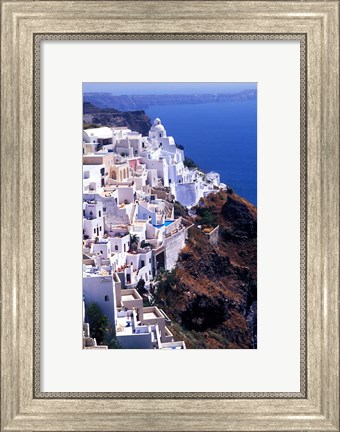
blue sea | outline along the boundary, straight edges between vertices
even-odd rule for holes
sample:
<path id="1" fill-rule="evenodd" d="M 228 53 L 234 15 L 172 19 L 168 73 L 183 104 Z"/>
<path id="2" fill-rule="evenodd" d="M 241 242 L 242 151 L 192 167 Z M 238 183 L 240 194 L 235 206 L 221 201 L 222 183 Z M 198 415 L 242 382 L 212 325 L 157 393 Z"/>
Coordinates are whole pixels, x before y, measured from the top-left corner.
<path id="1" fill-rule="evenodd" d="M 184 146 L 185 156 L 192 158 L 203 171 L 216 171 L 220 173 L 222 183 L 226 183 L 238 194 L 244 197 L 253 204 L 257 206 L 257 100 L 235 102 L 181 105 L 153 106 L 145 110 L 153 122 L 156 117 L 160 118 L 169 136 L 173 136 L 176 143 Z"/>

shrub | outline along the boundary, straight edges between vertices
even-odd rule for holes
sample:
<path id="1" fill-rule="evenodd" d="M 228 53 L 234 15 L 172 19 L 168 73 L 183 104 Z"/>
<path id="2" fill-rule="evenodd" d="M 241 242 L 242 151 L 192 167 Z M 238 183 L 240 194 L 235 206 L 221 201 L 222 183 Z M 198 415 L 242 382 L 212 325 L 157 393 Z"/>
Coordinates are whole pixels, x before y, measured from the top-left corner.
<path id="1" fill-rule="evenodd" d="M 199 207 L 197 207 L 196 212 L 197 215 L 200 216 L 201 220 L 200 219 L 201 224 L 205 225 L 212 226 L 216 225 L 216 218 L 214 214 L 211 209 L 204 207 L 205 208 Z"/>
<path id="2" fill-rule="evenodd" d="M 141 296 L 142 297 L 148 293 L 147 289 L 145 287 L 145 283 L 144 279 L 140 278 L 136 286 L 136 289 L 137 291 Z"/>
<path id="3" fill-rule="evenodd" d="M 216 298 L 211 298 L 204 294 L 199 294 L 192 301 L 189 308 L 181 314 L 182 321 L 186 328 L 189 330 L 203 331 L 210 328 L 213 328 L 223 323 L 227 317 L 227 310 L 225 302 L 222 297 Z"/>
<path id="4" fill-rule="evenodd" d="M 185 157 L 184 161 L 183 162 L 184 166 L 188 168 L 200 168 L 197 165 L 191 158 Z"/>
<path id="5" fill-rule="evenodd" d="M 100 307 L 97 303 L 91 303 L 86 310 L 87 319 L 90 326 L 91 337 L 96 339 L 97 344 L 102 344 L 107 334 L 111 331 L 110 326 L 109 320 L 103 313 Z"/>
<path id="6" fill-rule="evenodd" d="M 181 217 L 186 217 L 187 215 L 187 208 L 183 206 L 180 202 L 176 201 L 175 200 L 174 207 L 174 215 L 176 218 Z"/>

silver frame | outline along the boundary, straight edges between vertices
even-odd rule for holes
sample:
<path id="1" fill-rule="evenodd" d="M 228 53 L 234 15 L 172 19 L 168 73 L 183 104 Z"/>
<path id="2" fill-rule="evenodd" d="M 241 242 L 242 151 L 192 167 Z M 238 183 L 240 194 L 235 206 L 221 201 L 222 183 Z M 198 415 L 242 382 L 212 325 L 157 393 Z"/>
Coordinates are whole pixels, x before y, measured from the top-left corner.
<path id="1" fill-rule="evenodd" d="M 134 423 L 126 425 L 126 418 L 131 415 L 139 430 L 316 430 L 339 431 L 339 141 L 339 1 L 290 2 L 282 1 L 172 1 L 168 2 L 138 1 L 9 1 L 2 1 L 1 90 L 1 204 L 2 208 L 1 231 L 1 430 L 107 430 L 134 429 Z M 301 389 L 299 393 L 152 393 L 146 395 L 135 393 L 41 393 L 39 381 L 39 343 L 40 339 L 39 316 L 39 208 L 39 42 L 46 38 L 51 39 L 264 39 L 299 39 L 301 48 L 301 126 L 301 195 L 302 199 L 301 232 L 302 238 L 301 301 Z M 152 19 L 147 12 L 157 3 Z M 115 23 L 116 34 L 109 33 Z M 13 246 L 20 241 L 20 251 Z M 197 26 L 203 30 L 197 34 Z"/>

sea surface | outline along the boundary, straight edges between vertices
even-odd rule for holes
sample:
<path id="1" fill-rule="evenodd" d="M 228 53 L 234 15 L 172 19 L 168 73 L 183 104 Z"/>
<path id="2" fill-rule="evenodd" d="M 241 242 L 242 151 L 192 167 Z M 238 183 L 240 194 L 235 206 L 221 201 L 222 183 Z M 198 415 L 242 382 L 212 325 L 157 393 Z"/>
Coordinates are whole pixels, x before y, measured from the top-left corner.
<path id="1" fill-rule="evenodd" d="M 245 198 L 253 204 L 257 206 L 257 100 L 252 100 L 233 102 L 219 103 L 151 106 L 145 110 L 153 122 L 156 117 L 160 118 L 169 136 L 173 136 L 176 143 L 184 146 L 185 155 L 194 160 L 203 171 L 216 171 L 220 173 L 221 181 L 229 186 L 238 194 Z"/>

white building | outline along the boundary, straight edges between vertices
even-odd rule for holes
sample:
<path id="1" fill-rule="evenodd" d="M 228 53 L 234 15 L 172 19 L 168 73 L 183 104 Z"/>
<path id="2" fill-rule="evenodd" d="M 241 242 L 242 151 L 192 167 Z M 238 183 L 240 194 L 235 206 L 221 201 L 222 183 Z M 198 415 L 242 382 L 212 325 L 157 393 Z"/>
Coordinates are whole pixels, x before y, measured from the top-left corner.
<path id="1" fill-rule="evenodd" d="M 98 150 L 103 148 L 109 150 L 109 149 L 113 151 L 115 144 L 115 138 L 111 129 L 107 127 L 98 127 L 100 128 L 87 129 L 83 131 L 83 154 L 88 154 L 93 153 Z"/>
<path id="2" fill-rule="evenodd" d="M 147 137 L 126 128 L 111 128 L 105 127 L 85 130 L 83 136 L 84 161 L 83 170 L 83 233 L 84 237 L 83 292 L 86 305 L 96 302 L 108 318 L 116 332 L 117 340 L 123 348 L 185 349 L 185 342 L 175 342 L 169 327 L 171 321 L 157 306 L 143 307 L 143 299 L 136 289 L 141 279 L 147 291 L 150 287 L 159 269 L 170 270 L 175 266 L 180 252 L 185 244 L 190 224 L 182 218 L 174 219 L 173 205 L 170 201 L 174 198 L 189 208 L 197 204 L 200 198 L 218 189 L 220 182 L 219 174 L 214 172 L 205 174 L 196 169 L 189 169 L 184 166 L 184 151 L 178 148 L 173 137 L 169 136 L 159 118 L 154 120 Z"/>
<path id="3" fill-rule="evenodd" d="M 84 238 L 95 239 L 96 237 L 100 238 L 104 235 L 104 231 L 103 207 L 101 202 L 91 201 L 85 201 L 83 204 L 83 234 Z"/>

